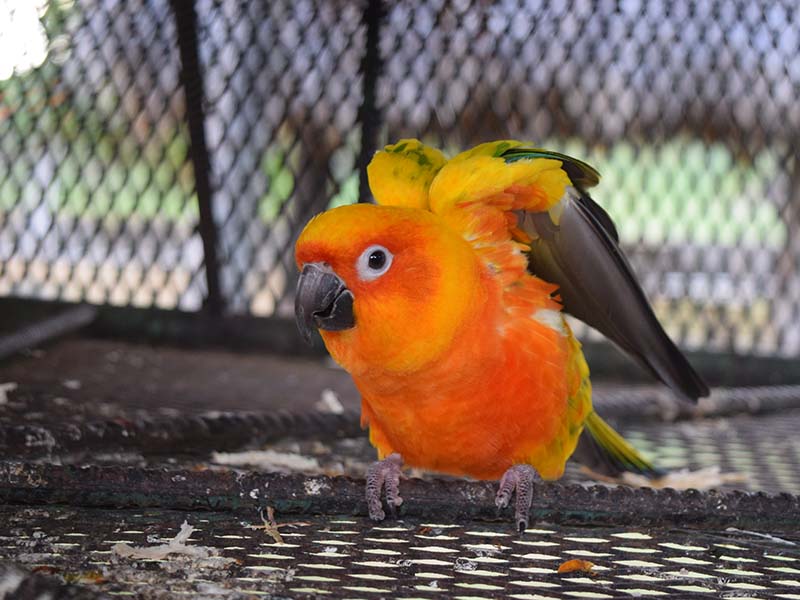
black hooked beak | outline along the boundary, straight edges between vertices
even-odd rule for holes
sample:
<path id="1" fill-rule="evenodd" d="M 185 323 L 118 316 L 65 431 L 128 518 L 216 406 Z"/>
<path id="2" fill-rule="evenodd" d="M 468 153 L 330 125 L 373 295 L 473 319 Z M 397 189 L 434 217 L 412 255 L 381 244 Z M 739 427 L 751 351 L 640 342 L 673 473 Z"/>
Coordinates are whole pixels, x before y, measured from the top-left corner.
<path id="1" fill-rule="evenodd" d="M 301 334 L 307 343 L 310 343 L 312 331 L 317 328 L 332 331 L 346 330 L 355 326 L 353 307 L 353 295 L 339 276 L 325 263 L 307 263 L 304 267 L 298 281 L 295 300 L 295 311 L 296 321 Z"/>

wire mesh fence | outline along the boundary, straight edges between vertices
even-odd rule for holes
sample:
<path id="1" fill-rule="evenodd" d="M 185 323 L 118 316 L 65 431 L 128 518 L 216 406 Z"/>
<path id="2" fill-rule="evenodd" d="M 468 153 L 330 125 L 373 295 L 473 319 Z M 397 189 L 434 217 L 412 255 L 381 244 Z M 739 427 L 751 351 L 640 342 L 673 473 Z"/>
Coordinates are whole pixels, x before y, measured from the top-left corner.
<path id="1" fill-rule="evenodd" d="M 797 14 L 788 4 L 748 2 L 669 3 L 509 2 L 485 6 L 475 3 L 396 3 L 389 13 L 381 42 L 387 65 L 378 89 L 389 139 L 416 134 L 452 150 L 499 136 L 531 140 L 584 158 L 599 168 L 604 178 L 595 195 L 618 224 L 623 244 L 668 330 L 687 347 L 794 354 L 800 349 L 798 322 L 797 242 L 789 234 L 797 225 L 797 131 L 800 123 Z"/>
<path id="2" fill-rule="evenodd" d="M 292 243 L 306 219 L 325 207 L 369 198 L 360 172 L 374 148 L 402 136 L 416 136 L 451 152 L 481 141 L 503 137 L 527 139 L 584 158 L 605 176 L 595 195 L 617 222 L 625 248 L 670 334 L 688 348 L 792 356 L 800 352 L 800 242 L 795 234 L 800 218 L 798 139 L 800 119 L 800 17 L 789 2 L 516 2 L 438 1 L 431 2 L 195 0 L 196 22 L 185 24 L 186 3 L 45 0 L 35 3 L 5 1 L 0 31 L 0 229 L 0 294 L 199 310 L 209 296 L 200 223 L 196 153 L 205 151 L 210 205 L 220 266 L 212 275 L 219 280 L 220 301 L 229 313 L 289 314 L 294 278 Z M 196 37 L 200 78 L 187 78 L 177 39 L 187 26 Z M 198 144 L 186 122 L 193 110 L 202 116 L 207 144 Z"/>
<path id="3" fill-rule="evenodd" d="M 362 96 L 359 70 L 365 44 L 362 15 L 365 4 L 356 2 L 294 2 L 289 0 L 281 2 L 198 2 L 199 30 L 207 99 L 207 128 L 214 180 L 214 201 L 223 257 L 222 284 L 229 310 L 267 315 L 280 309 L 284 315 L 291 311 L 291 292 L 294 286 L 293 240 L 307 220 L 330 203 L 356 202 L 358 195 L 356 162 L 360 132 L 356 119 Z"/>
<path id="4" fill-rule="evenodd" d="M 23 48 L 36 46 L 27 36 L 39 34 L 42 55 L 30 69 L 19 69 L 0 82 L 0 293 L 137 306 L 157 305 L 195 309 L 201 307 L 204 291 L 202 242 L 196 232 L 197 213 L 192 168 L 186 157 L 190 142 L 185 123 L 185 101 L 179 85 L 180 60 L 176 51 L 176 32 L 167 3 L 81 2 L 40 3 L 40 14 L 25 14 L 32 3 L 6 3 L 4 8 L 13 18 L 3 20 L 2 44 L 8 62 Z"/>

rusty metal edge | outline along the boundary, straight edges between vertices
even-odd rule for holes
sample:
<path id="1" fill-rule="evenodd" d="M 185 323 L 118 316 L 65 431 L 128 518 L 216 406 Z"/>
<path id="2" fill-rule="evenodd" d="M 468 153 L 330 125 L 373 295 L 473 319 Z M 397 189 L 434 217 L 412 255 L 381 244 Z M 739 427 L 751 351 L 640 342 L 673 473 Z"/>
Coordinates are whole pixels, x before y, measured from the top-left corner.
<path id="1" fill-rule="evenodd" d="M 16 425 L 0 426 L 0 455 L 6 459 L 58 458 L 75 460 L 94 452 L 132 451 L 145 455 L 208 453 L 212 450 L 223 451 L 259 446 L 290 436 L 300 438 L 312 437 L 324 440 L 361 435 L 359 415 L 348 410 L 340 414 L 330 414 L 315 412 L 295 412 L 282 410 L 268 413 L 252 412 L 223 412 L 190 416 L 140 418 L 135 421 L 117 420 L 103 420 L 80 424 L 28 425 Z"/>
<path id="2" fill-rule="evenodd" d="M 311 437 L 323 440 L 362 435 L 359 415 L 352 410 L 336 415 L 314 412 L 275 411 L 267 413 L 238 411 L 175 417 L 157 416 L 125 420 L 101 420 L 78 424 L 69 423 L 0 425 L 0 455 L 7 459 L 62 458 L 77 459 L 91 452 L 135 451 L 145 455 L 206 453 L 212 450 L 231 450 L 262 445 L 288 437 L 304 438 Z M 716 389 L 710 397 L 682 412 L 682 405 L 669 395 L 648 395 L 639 391 L 611 394 L 598 399 L 597 408 L 604 417 L 627 422 L 649 419 L 674 420 L 761 413 L 800 408 L 800 386 L 773 386 L 756 388 Z"/>
<path id="3" fill-rule="evenodd" d="M 283 515 L 300 513 L 366 515 L 366 506 L 363 500 L 364 481 L 349 478 L 220 470 L 195 471 L 112 466 L 106 467 L 0 462 L 0 502 L 8 504 L 39 505 L 53 504 L 86 507 L 141 508 L 229 511 L 245 514 L 256 520 L 259 507 L 270 506 Z M 532 520 L 564 524 L 639 527 L 723 528 L 730 527 L 766 532 L 797 532 L 800 528 L 800 497 L 787 494 L 772 496 L 763 493 L 678 491 L 545 483 L 537 486 L 531 513 Z M 498 512 L 494 505 L 495 485 L 489 482 L 437 480 L 430 481 L 411 478 L 403 481 L 402 492 L 405 500 L 399 516 L 434 519 L 440 522 L 478 520 L 511 520 L 508 511 Z"/>

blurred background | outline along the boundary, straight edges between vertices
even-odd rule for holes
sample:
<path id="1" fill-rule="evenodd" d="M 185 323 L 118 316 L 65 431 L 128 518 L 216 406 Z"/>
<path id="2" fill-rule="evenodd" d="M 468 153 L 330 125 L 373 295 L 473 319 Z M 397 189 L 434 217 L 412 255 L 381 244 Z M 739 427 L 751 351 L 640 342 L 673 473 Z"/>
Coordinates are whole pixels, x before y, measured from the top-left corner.
<path id="1" fill-rule="evenodd" d="M 505 137 L 524 139 L 580 157 L 597 167 L 604 178 L 593 194 L 615 219 L 628 254 L 668 332 L 686 349 L 795 358 L 800 350 L 800 241 L 795 233 L 800 219 L 800 17 L 789 2 L 594 2 L 480 1 L 390 2 L 383 6 L 348 0 L 251 2 L 230 0 L 192 2 L 87 0 L 2 0 L 0 24 L 0 296 L 131 307 L 207 311 L 215 315 L 291 316 L 294 281 L 293 240 L 309 217 L 329 206 L 371 199 L 361 172 L 375 149 L 402 136 L 416 136 L 451 153 L 480 142 Z"/>

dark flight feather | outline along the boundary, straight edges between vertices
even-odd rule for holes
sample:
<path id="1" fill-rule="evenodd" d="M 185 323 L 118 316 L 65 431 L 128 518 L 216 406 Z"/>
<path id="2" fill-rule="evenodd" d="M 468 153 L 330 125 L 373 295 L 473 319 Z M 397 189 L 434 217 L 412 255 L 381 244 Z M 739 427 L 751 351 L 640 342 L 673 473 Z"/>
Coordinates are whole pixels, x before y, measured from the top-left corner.
<path id="1" fill-rule="evenodd" d="M 617 231 L 609 215 L 584 192 L 580 183 L 597 183 L 597 172 L 586 164 L 560 154 L 531 149 L 526 156 L 520 148 L 513 148 L 504 159 L 513 161 L 525 158 L 554 158 L 562 161 L 563 167 L 576 186 L 569 188 L 560 208 L 556 223 L 550 213 L 520 212 L 520 227 L 534 238 L 529 256 L 529 271 L 541 279 L 558 284 L 564 310 L 601 332 L 650 372 L 682 396 L 693 401 L 709 394 L 708 387 L 663 330 L 619 245 Z"/>

